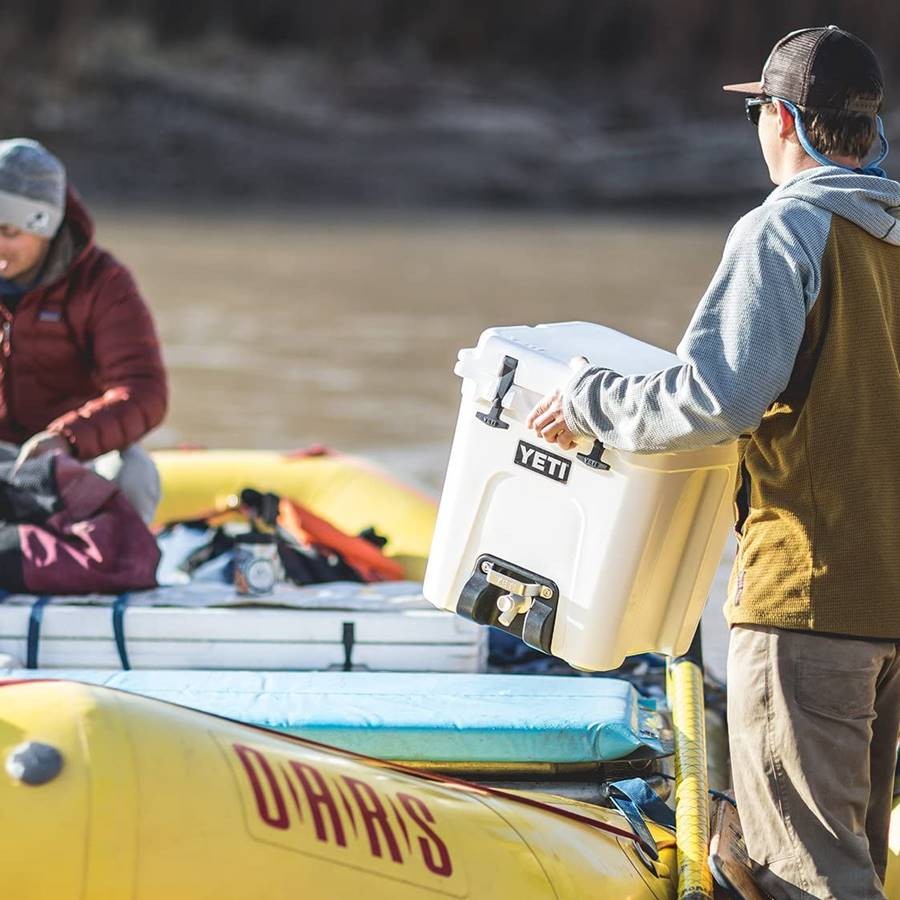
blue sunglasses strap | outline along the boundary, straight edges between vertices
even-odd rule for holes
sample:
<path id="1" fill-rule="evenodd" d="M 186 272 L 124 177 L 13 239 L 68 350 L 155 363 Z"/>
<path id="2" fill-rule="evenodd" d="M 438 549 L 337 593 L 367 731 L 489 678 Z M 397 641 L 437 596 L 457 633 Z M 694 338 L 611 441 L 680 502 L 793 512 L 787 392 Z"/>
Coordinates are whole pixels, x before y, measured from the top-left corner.
<path id="1" fill-rule="evenodd" d="M 884 131 L 883 123 L 880 116 L 876 116 L 876 124 L 881 145 L 881 151 L 878 157 L 865 167 L 855 168 L 838 163 L 825 156 L 814 147 L 808 137 L 799 111 L 794 104 L 781 98 L 774 97 L 787 108 L 793 117 L 799 142 L 807 154 L 823 166 L 835 166 L 861 174 L 870 175 L 878 177 L 886 177 L 886 172 L 880 165 L 888 155 L 890 147 Z"/>

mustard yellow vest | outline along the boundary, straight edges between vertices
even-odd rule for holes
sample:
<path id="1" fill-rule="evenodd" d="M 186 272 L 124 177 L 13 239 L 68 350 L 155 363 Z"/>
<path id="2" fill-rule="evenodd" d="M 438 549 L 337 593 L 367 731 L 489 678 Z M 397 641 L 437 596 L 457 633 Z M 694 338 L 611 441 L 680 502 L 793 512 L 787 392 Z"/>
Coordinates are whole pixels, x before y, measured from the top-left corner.
<path id="1" fill-rule="evenodd" d="M 767 410 L 757 430 L 741 439 L 739 474 L 735 497 L 739 550 L 730 584 L 726 613 L 730 624 L 754 624 L 865 637 L 900 639 L 900 251 L 835 214 L 822 261 L 820 292 L 806 320 L 806 329 L 787 389 Z"/>

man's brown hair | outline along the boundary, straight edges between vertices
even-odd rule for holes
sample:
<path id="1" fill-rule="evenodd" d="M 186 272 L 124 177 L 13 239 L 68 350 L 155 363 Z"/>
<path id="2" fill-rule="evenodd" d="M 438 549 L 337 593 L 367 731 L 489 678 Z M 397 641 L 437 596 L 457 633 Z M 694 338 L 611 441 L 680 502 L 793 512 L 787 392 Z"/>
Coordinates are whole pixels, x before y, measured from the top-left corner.
<path id="1" fill-rule="evenodd" d="M 862 160 L 866 157 L 878 134 L 875 116 L 835 110 L 807 108 L 802 110 L 803 124 L 812 146 L 827 157 L 845 156 Z"/>

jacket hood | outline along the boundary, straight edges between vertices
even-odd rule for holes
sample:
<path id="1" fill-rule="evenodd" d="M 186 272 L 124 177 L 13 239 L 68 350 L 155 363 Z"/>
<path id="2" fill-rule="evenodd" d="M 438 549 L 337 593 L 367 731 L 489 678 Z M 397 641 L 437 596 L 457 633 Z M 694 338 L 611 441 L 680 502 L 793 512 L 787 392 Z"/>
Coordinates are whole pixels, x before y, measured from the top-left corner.
<path id="1" fill-rule="evenodd" d="M 93 244 L 95 227 L 92 219 L 85 205 L 80 196 L 74 188 L 70 186 L 67 191 L 66 208 L 64 222 L 72 230 L 76 245 L 83 251 L 87 249 Z"/>
<path id="2" fill-rule="evenodd" d="M 771 193 L 766 203 L 787 199 L 799 199 L 847 219 L 874 236 L 890 244 L 900 246 L 900 183 L 891 179 L 857 173 L 835 166 L 825 166 L 802 171 Z"/>
<path id="3" fill-rule="evenodd" d="M 37 287 L 44 288 L 61 280 L 87 253 L 94 245 L 94 224 L 80 197 L 74 189 L 69 187 L 67 191 L 65 216 L 62 225 L 51 243 L 50 250 Z"/>

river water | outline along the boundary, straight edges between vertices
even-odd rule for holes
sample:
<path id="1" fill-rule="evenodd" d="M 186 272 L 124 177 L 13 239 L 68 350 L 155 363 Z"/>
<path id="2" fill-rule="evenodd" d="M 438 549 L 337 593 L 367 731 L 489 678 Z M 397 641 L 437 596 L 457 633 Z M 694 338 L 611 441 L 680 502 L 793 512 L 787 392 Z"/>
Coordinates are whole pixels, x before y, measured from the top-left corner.
<path id="1" fill-rule="evenodd" d="M 150 446 L 192 445 L 289 449 L 317 443 L 374 458 L 403 478 L 436 491 L 440 486 L 457 412 L 459 384 L 452 371 L 458 349 L 473 345 L 483 329 L 495 325 L 577 320 L 595 321 L 667 348 L 674 348 L 718 261 L 729 222 L 650 218 L 505 217 L 480 214 L 414 218 L 337 215 L 309 218 L 263 213 L 128 213 L 105 209 L 97 214 L 99 241 L 131 267 L 156 317 L 171 378 L 172 402 L 167 422 L 147 441 Z M 710 649 L 720 669 L 722 637 L 716 610 Z"/>

